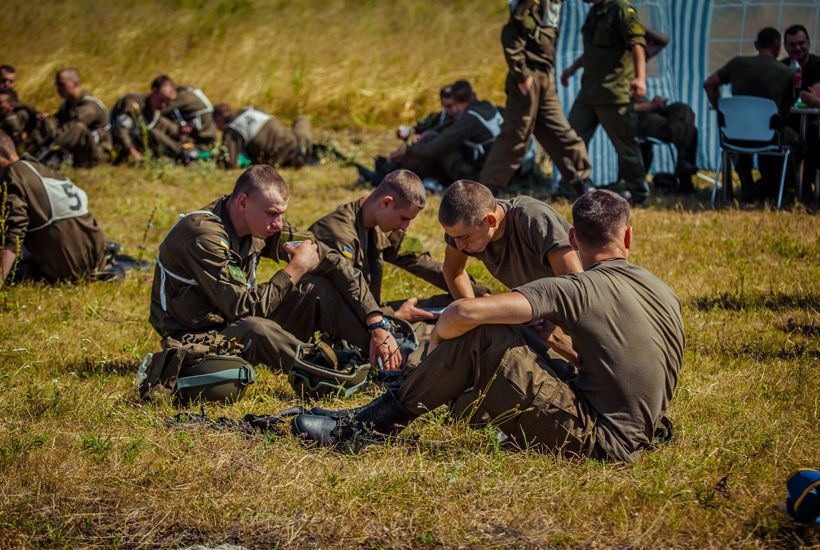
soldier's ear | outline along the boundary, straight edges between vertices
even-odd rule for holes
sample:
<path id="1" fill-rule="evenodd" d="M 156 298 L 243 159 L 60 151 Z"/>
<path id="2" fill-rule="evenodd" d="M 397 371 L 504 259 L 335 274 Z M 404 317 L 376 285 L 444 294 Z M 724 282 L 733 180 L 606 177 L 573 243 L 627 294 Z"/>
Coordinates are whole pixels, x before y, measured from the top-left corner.
<path id="1" fill-rule="evenodd" d="M 384 208 L 390 207 L 395 202 L 393 197 L 390 195 L 384 195 L 379 202 L 380 206 Z"/>
<path id="2" fill-rule="evenodd" d="M 574 251 L 578 251 L 579 247 L 578 246 L 576 235 L 574 228 L 575 227 L 571 227 L 568 234 L 569 242 L 569 243 L 571 247 Z"/>
<path id="3" fill-rule="evenodd" d="M 626 250 L 630 250 L 632 242 L 633 234 L 632 226 L 631 225 L 627 227 L 627 228 L 624 235 L 624 246 Z"/>
<path id="4" fill-rule="evenodd" d="M 498 227 L 498 220 L 494 213 L 490 213 L 485 216 L 485 220 L 489 223 L 489 227 L 494 229 Z"/>

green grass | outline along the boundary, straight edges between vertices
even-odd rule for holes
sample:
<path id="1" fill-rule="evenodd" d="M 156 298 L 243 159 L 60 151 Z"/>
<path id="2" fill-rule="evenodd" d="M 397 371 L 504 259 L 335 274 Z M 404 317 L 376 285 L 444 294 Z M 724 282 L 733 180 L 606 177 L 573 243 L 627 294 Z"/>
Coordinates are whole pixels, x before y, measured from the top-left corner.
<path id="1" fill-rule="evenodd" d="M 151 274 L 132 274 L 123 282 L 55 286 L 25 285 L 0 290 L 0 535 L 3 547 L 176 547 L 200 542 L 215 545 L 230 542 L 258 548 L 287 547 L 756 547 L 820 545 L 818 531 L 793 523 L 776 507 L 785 498 L 785 480 L 797 466 L 818 466 L 818 398 L 820 387 L 820 223 L 806 210 L 708 210 L 705 191 L 693 199 L 662 198 L 634 214 L 635 242 L 632 259 L 666 280 L 683 301 L 687 346 L 679 385 L 669 411 L 677 438 L 631 467 L 501 450 L 490 433 L 453 425 L 441 411 L 419 420 L 395 442 L 352 455 L 307 449 L 285 432 L 252 439 L 233 432 L 173 425 L 171 405 L 138 403 L 133 375 L 143 354 L 159 348 L 159 339 L 147 322 Z M 87 89 L 111 105 L 122 93 L 142 89 L 160 71 L 203 88 L 214 101 L 257 105 L 287 119 L 304 112 L 310 114 L 320 131 L 338 139 L 345 150 L 365 159 L 394 145 L 385 128 L 415 118 L 434 107 L 440 83 L 470 77 L 480 95 L 502 103 L 505 68 L 498 40 L 505 2 L 464 0 L 381 2 L 369 0 L 274 1 L 210 0 L 143 1 L 129 3 L 14 1 L 4 3 L 0 27 L 4 59 L 17 67 L 20 97 L 51 111 L 59 104 L 52 86 L 53 72 L 64 64 L 79 67 Z M 151 260 L 162 237 L 180 214 L 201 207 L 230 189 L 239 172 L 218 172 L 209 163 L 185 169 L 160 163 L 141 167 L 67 171 L 89 193 L 92 209 L 107 235 L 132 254 Z M 284 173 L 293 193 L 288 220 L 302 226 L 359 194 L 353 170 L 328 164 Z M 260 369 L 257 382 L 237 405 L 208 407 L 211 417 L 271 413 L 295 402 L 285 376 Z M 410 228 L 416 244 L 441 259 L 444 247 L 435 217 L 437 197 Z M 387 267 L 385 300 L 432 292 L 422 281 Z M 501 290 L 481 266 L 468 267 L 484 285 Z M 363 403 L 376 394 L 372 391 L 346 401 L 329 400 L 328 407 Z M 260 275 L 269 277 L 275 266 L 263 262 Z M 568 203 L 556 207 L 568 215 Z"/>
<path id="2" fill-rule="evenodd" d="M 55 286 L 23 285 L 3 290 L 0 302 L 0 419 L 0 536 L 10 546 L 132 546 L 235 542 L 255 547 L 364 547 L 751 546 L 818 544 L 817 534 L 791 522 L 776 506 L 784 499 L 784 480 L 796 467 L 816 465 L 818 405 L 820 233 L 815 216 L 802 212 L 707 210 L 696 200 L 659 199 L 652 207 L 634 212 L 635 244 L 633 259 L 667 280 L 683 301 L 687 346 L 680 383 L 669 412 L 676 425 L 676 439 L 668 446 L 648 453 L 633 467 L 499 450 L 491 434 L 451 424 L 446 414 L 431 415 L 415 423 L 398 441 L 353 455 L 307 449 L 286 433 L 252 439 L 237 433 L 173 425 L 174 407 L 138 403 L 133 378 L 137 361 L 160 343 L 147 322 L 150 276 L 131 273 L 125 282 Z M 194 209 L 229 190 L 238 172 L 219 172 L 206 165 L 190 169 L 158 165 L 144 168 L 105 168 L 68 172 L 89 194 L 93 210 L 108 235 L 136 255 L 152 211 L 155 226 L 148 229 L 144 255 L 149 258 L 178 214 Z M 288 219 L 307 226 L 318 213 L 359 195 L 353 170 L 330 164 L 285 174 L 293 192 Z M 263 370 L 243 401 L 231 406 L 209 406 L 211 416 L 270 413 L 295 403 L 284 375 Z M 420 244 L 440 258 L 444 247 L 435 218 L 437 197 L 410 228 Z M 387 268 L 387 300 L 432 291 L 409 275 Z M 469 267 L 482 283 L 501 289 L 479 265 Z M 370 392 L 345 402 L 331 399 L 329 406 L 358 403 L 376 395 Z M 268 263 L 261 267 L 266 276 L 275 268 Z M 558 203 L 558 210 L 568 214 L 569 204 Z"/>

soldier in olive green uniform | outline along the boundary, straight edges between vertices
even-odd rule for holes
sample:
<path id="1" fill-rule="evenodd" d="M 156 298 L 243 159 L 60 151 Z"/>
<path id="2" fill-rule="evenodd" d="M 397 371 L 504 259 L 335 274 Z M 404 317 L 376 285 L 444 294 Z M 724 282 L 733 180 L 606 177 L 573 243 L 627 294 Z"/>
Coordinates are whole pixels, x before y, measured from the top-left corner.
<path id="1" fill-rule="evenodd" d="M 338 253 L 311 241 L 310 234 L 300 233 L 283 220 L 288 194 L 285 182 L 272 167 L 256 164 L 241 175 L 232 194 L 185 216 L 172 228 L 160 246 L 151 297 L 150 323 L 162 337 L 185 341 L 219 333 L 250 346 L 250 361 L 281 369 L 290 367 L 298 344 L 320 330 L 346 340 L 364 349 L 370 345 L 372 364 L 380 356 L 388 368 L 398 368 L 400 360 L 397 343 L 383 326 L 381 313 L 364 280 Z M 267 282 L 256 284 L 256 266 L 261 257 L 290 261 Z"/>
<path id="2" fill-rule="evenodd" d="M 165 156 L 175 159 L 180 158 L 184 153 L 179 126 L 161 114 L 161 110 L 170 103 L 173 92 L 172 84 L 155 80 L 151 92 L 147 95 L 132 93 L 119 99 L 110 113 L 114 143 L 118 161 L 130 160 L 141 161 L 145 153 L 149 151 L 156 156 Z"/>
<path id="3" fill-rule="evenodd" d="M 8 212 L 2 237 L 2 261 L 0 265 L 0 285 L 12 271 L 16 280 L 30 279 L 50 281 L 75 280 L 87 277 L 102 268 L 105 260 L 105 238 L 96 221 L 89 211 L 86 193 L 67 178 L 38 162 L 29 155 L 18 157 L 13 143 L 8 135 L 0 131 L 0 171 L 7 197 L 4 209 Z M 12 267 L 19 258 L 17 268 Z"/>
<path id="4" fill-rule="evenodd" d="M 500 132 L 503 118 L 497 108 L 490 102 L 477 100 L 470 85 L 465 81 L 458 81 L 453 86 L 454 110 L 457 114 L 453 123 L 440 131 L 428 131 L 423 138 L 411 145 L 391 153 L 387 158 L 394 167 L 411 170 L 423 178 L 438 176 L 446 180 L 441 183 L 448 183 L 461 178 L 477 178 L 493 143 Z"/>
<path id="5" fill-rule="evenodd" d="M 583 0 L 593 4 L 582 28 L 584 47 L 584 54 L 561 76 L 563 85 L 579 68 L 584 67 L 581 88 L 569 116 L 569 122 L 588 145 L 599 124 L 603 126 L 617 153 L 619 161 L 619 178 L 624 182 L 612 189 L 627 193 L 634 202 L 641 203 L 647 198 L 649 190 L 645 178 L 645 170 L 637 137 L 637 116 L 630 102 L 632 97 L 643 97 L 646 93 L 645 66 L 646 54 L 645 32 L 634 7 L 626 0 Z"/>
<path id="6" fill-rule="evenodd" d="M 376 434 L 395 434 L 415 418 L 468 393 L 480 393 L 482 408 L 518 447 L 629 463 L 636 461 L 652 442 L 654 433 L 672 397 L 681 368 L 684 338 L 680 303 L 671 288 L 647 271 L 626 261 L 632 241 L 628 203 L 613 193 L 596 189 L 579 198 L 573 207 L 574 226 L 569 239 L 583 261 L 584 272 L 533 281 L 505 294 L 456 302 L 442 314 L 431 340 L 429 354 L 395 392 L 391 391 L 362 407 L 350 410 L 336 418 L 316 415 L 297 415 L 292 426 L 293 432 L 326 446 L 351 441 L 356 437 L 356 427 L 370 426 Z M 571 335 L 578 352 L 578 376 L 568 384 L 553 370 L 551 361 L 529 344 L 522 324 L 544 321 L 555 323 Z"/>
<path id="7" fill-rule="evenodd" d="M 397 136 L 399 139 L 415 141 L 420 138 L 426 133 L 430 131 L 442 132 L 448 126 L 454 122 L 453 111 L 453 106 L 452 85 L 446 85 L 441 88 L 439 92 L 439 96 L 441 107 L 440 111 L 430 113 L 423 117 L 411 128 L 413 134 L 404 135 L 406 127 L 400 127 L 397 131 Z"/>
<path id="8" fill-rule="evenodd" d="M 112 145 L 107 109 L 99 99 L 82 92 L 79 73 L 73 67 L 59 70 L 55 79 L 56 90 L 64 100 L 56 114 L 43 122 L 52 147 L 71 154 L 75 166 L 90 167 L 109 159 Z"/>
<path id="9" fill-rule="evenodd" d="M 271 115 L 251 107 L 247 107 L 235 114 L 227 104 L 217 104 L 214 114 L 214 120 L 217 128 L 223 132 L 222 145 L 228 150 L 222 166 L 226 168 L 237 168 L 239 154 L 244 152 L 252 164 L 266 164 L 277 167 L 290 167 L 299 168 L 307 163 L 312 153 L 312 131 L 308 117 L 300 116 L 295 119 L 291 128 L 287 128 Z"/>
<path id="10" fill-rule="evenodd" d="M 28 151 L 36 151 L 43 143 L 43 135 L 38 114 L 35 108 L 26 104 L 18 103 L 16 91 L 9 88 L 0 88 L 0 130 L 4 131 L 14 141 L 18 154 L 22 154 Z"/>
<path id="11" fill-rule="evenodd" d="M 210 101 L 201 89 L 190 86 L 177 86 L 174 90 L 173 97 L 168 106 L 160 111 L 163 116 L 175 122 L 182 130 L 199 148 L 210 150 L 216 142 L 217 130 L 213 117 L 214 108 Z"/>
<path id="12" fill-rule="evenodd" d="M 533 134 L 561 173 L 562 181 L 570 185 L 579 193 L 588 186 L 591 167 L 585 144 L 568 123 L 557 95 L 555 77 L 555 54 L 562 0 L 521 0 L 510 3 L 511 17 L 502 32 L 502 43 L 509 70 L 506 83 L 507 102 L 504 111 L 504 123 L 500 134 L 490 153 L 479 180 L 490 189 L 504 189 L 525 158 L 530 139 Z"/>

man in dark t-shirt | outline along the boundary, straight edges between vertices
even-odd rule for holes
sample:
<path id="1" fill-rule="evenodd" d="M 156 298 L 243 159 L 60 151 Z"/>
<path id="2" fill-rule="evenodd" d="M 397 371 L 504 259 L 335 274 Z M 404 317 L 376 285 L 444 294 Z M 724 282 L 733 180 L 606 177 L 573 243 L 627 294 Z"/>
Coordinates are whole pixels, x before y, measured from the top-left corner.
<path id="1" fill-rule="evenodd" d="M 794 71 L 776 60 L 781 48 L 781 37 L 778 30 L 768 27 L 758 33 L 755 45 L 758 52 L 758 56 L 739 56 L 734 58 L 707 79 L 704 83 L 704 88 L 713 107 L 718 110 L 719 89 L 721 85 L 731 84 L 733 96 L 754 96 L 773 100 L 777 104 L 781 117 L 786 121 L 793 97 Z M 741 183 L 742 200 L 746 202 L 772 195 L 779 187 L 783 158 L 778 156 L 760 155 L 758 161 L 763 183 L 761 188 L 756 188 L 752 175 L 753 157 L 747 154 L 737 154 L 735 158 L 735 164 Z M 784 142 L 794 144 L 798 141 L 796 133 L 787 128 L 783 130 L 782 138 Z"/>
<path id="2" fill-rule="evenodd" d="M 293 420 L 292 432 L 327 446 L 351 441 L 363 425 L 378 434 L 395 434 L 417 417 L 477 387 L 483 396 L 482 408 L 497 420 L 497 426 L 513 441 L 524 448 L 558 452 L 564 455 L 633 462 L 649 444 L 674 392 L 682 361 L 684 334 L 680 302 L 668 286 L 646 270 L 627 262 L 632 240 L 628 202 L 611 192 L 597 189 L 584 195 L 573 204 L 573 222 L 569 238 L 586 271 L 553 278 L 541 279 L 496 296 L 457 301 L 444 312 L 435 329 L 427 358 L 412 372 L 396 392 L 389 391 L 363 407 L 330 416 L 300 415 Z M 528 345 L 522 334 L 522 324 L 544 319 L 558 324 L 572 336 L 579 355 L 577 379 L 567 383 L 554 373 L 548 360 Z"/>

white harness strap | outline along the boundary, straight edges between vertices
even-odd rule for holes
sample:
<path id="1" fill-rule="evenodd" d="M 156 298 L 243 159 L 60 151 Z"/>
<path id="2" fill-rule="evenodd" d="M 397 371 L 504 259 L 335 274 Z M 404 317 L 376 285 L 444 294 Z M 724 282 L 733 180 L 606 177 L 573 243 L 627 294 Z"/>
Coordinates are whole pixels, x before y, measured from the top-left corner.
<path id="1" fill-rule="evenodd" d="M 252 141 L 258 134 L 266 123 L 273 118 L 271 115 L 255 109 L 252 107 L 248 107 L 237 115 L 234 120 L 229 123 L 228 127 L 236 131 L 243 139 L 246 145 Z"/>
<path id="2" fill-rule="evenodd" d="M 492 137 L 482 142 L 478 143 L 467 140 L 464 141 L 465 145 L 473 149 L 473 157 L 475 161 L 486 153 L 485 147 L 493 143 L 500 133 L 504 118 L 497 109 L 495 115 L 488 121 L 477 112 L 469 109 L 466 113 L 475 117 L 479 120 L 484 127 L 488 130 Z"/>
<path id="3" fill-rule="evenodd" d="M 196 116 L 200 116 L 203 114 L 210 113 L 214 111 L 212 104 L 202 90 L 198 88 L 190 87 L 189 90 L 192 93 L 205 105 L 205 108 L 198 111 L 193 114 Z"/>
<path id="4" fill-rule="evenodd" d="M 443 125 L 446 120 L 447 116 L 447 112 L 445 110 L 441 110 L 438 119 L 438 126 L 439 126 Z"/>
<path id="5" fill-rule="evenodd" d="M 167 269 L 157 255 L 156 260 L 157 265 L 160 269 L 160 301 L 163 311 L 167 312 L 167 298 L 165 289 L 168 276 L 182 283 L 192 286 L 199 286 L 195 280 L 183 277 Z M 251 258 L 250 275 L 248 279 L 247 288 L 253 288 L 256 284 L 256 273 L 257 255 L 255 252 Z M 209 215 L 217 219 L 221 223 L 221 218 L 213 212 L 208 210 L 197 210 L 180 216 L 180 220 L 177 221 L 177 224 L 189 216 L 197 214 L 202 214 Z"/>
<path id="6" fill-rule="evenodd" d="M 89 213 L 87 194 L 67 178 L 60 180 L 41 175 L 30 162 L 23 160 L 22 163 L 30 169 L 39 179 L 43 185 L 49 202 L 50 219 L 40 226 L 27 229 L 30 233 L 43 229 L 58 221 L 83 216 Z"/>

